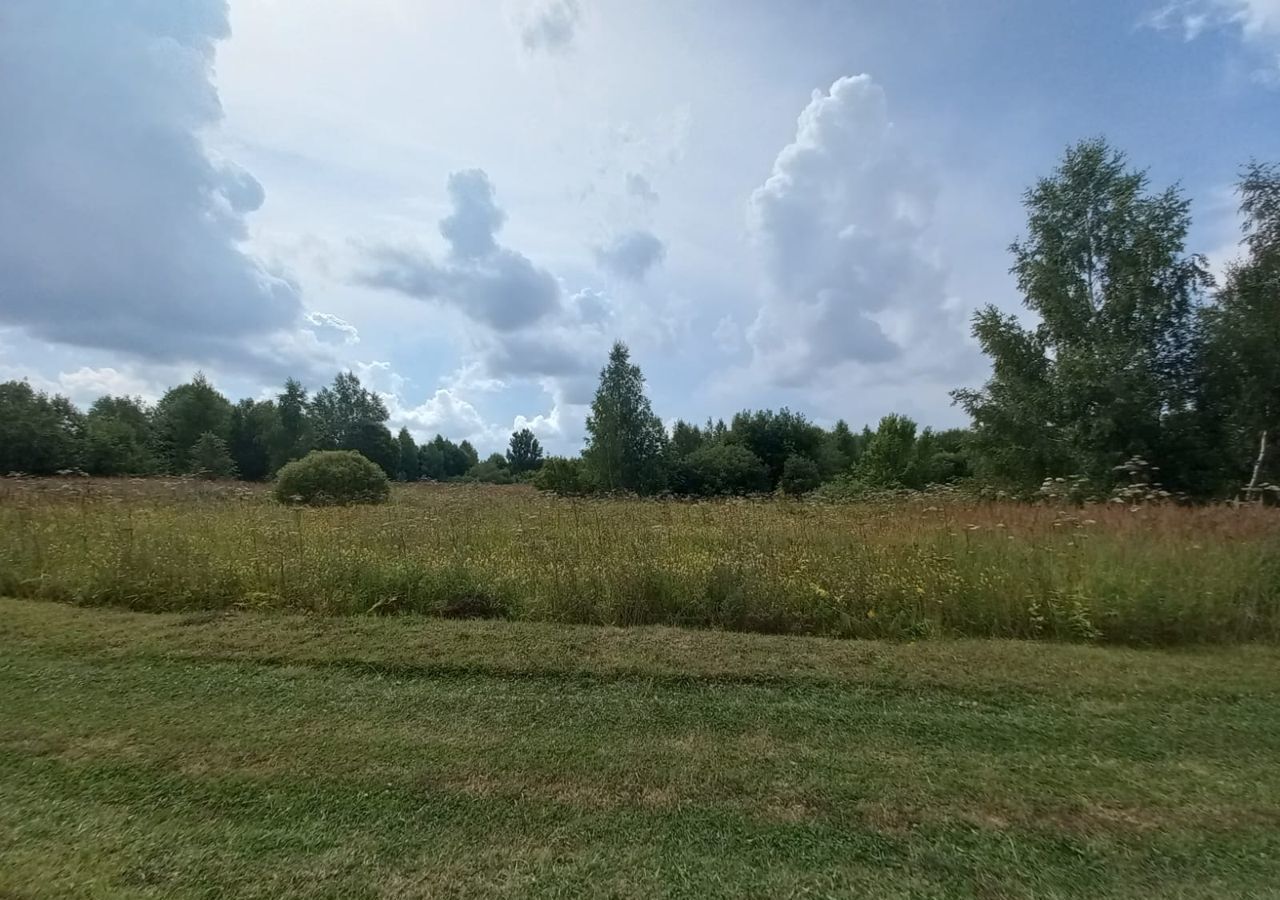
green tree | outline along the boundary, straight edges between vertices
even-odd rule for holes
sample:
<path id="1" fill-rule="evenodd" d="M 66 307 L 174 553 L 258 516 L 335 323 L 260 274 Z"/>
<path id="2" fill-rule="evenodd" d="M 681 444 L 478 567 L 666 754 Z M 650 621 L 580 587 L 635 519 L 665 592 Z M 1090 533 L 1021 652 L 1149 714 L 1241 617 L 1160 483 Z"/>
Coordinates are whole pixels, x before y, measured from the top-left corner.
<path id="1" fill-rule="evenodd" d="M 512 472 L 517 475 L 534 470 L 540 467 L 543 461 L 543 453 L 541 445 L 532 431 L 526 427 L 513 433 L 510 438 L 509 445 L 505 458 Z"/>
<path id="2" fill-rule="evenodd" d="M 608 362 L 601 373 L 600 381 L 586 425 L 588 437 L 583 459 L 589 479 L 606 491 L 620 490 L 651 493 L 661 489 L 664 481 L 663 462 L 667 436 L 661 422 L 653 413 L 644 389 L 644 379 L 638 366 L 631 363 L 629 349 L 621 342 L 616 342 L 611 350 Z"/>
<path id="3" fill-rule="evenodd" d="M 882 418 L 877 429 L 871 437 L 859 461 L 856 473 L 858 480 L 869 486 L 884 488 L 909 486 L 921 487 L 916 477 L 917 471 L 917 423 L 908 417 L 896 414 L 891 414 Z"/>
<path id="4" fill-rule="evenodd" d="M 700 427 L 679 419 L 672 428 L 671 445 L 672 451 L 677 458 L 688 456 L 702 447 L 707 443 L 708 437 Z"/>
<path id="5" fill-rule="evenodd" d="M 33 475 L 50 475 L 62 470 L 76 468 L 81 464 L 84 419 L 67 398 L 35 391 L 27 381 L 10 381 L 0 385 L 0 475 L 15 472 Z"/>
<path id="6" fill-rule="evenodd" d="M 355 450 L 379 466 L 388 478 L 395 478 L 400 467 L 400 445 L 387 427 L 380 422 L 364 421 L 356 426 L 353 434 L 349 435 L 343 449 Z"/>
<path id="7" fill-rule="evenodd" d="M 151 426 L 150 413 L 139 398 L 102 396 L 94 402 L 85 418 L 84 467 L 90 474 L 107 476 L 148 474 L 155 471 L 157 465 L 151 451 Z"/>
<path id="8" fill-rule="evenodd" d="M 464 439 L 457 447 L 465 457 L 468 470 L 479 463 L 479 458 L 478 453 L 470 442 Z"/>
<path id="9" fill-rule="evenodd" d="M 278 427 L 271 441 L 271 472 L 275 472 L 290 461 L 302 458 L 314 447 L 314 435 L 309 416 L 309 402 L 307 392 L 301 383 L 295 379 L 291 378 L 286 381 L 283 391 L 276 398 Z"/>
<path id="10" fill-rule="evenodd" d="M 416 481 L 420 478 L 422 473 L 418 446 L 406 427 L 402 427 L 398 433 L 397 440 L 399 455 L 399 463 L 397 477 L 402 481 Z"/>
<path id="11" fill-rule="evenodd" d="M 360 449 L 354 444 L 370 436 L 362 431 L 367 424 L 383 425 L 389 417 L 385 404 L 380 397 L 362 386 L 358 377 L 351 372 L 337 374 L 332 385 L 321 389 L 311 400 L 309 412 L 316 443 L 322 449 Z"/>
<path id="12" fill-rule="evenodd" d="M 226 441 L 212 432 L 206 432 L 197 439 L 190 452 L 188 467 L 189 472 L 208 479 L 229 478 L 235 477 L 236 469 L 234 461 L 229 451 Z"/>
<path id="13" fill-rule="evenodd" d="M 771 489 L 779 484 L 787 459 L 794 454 L 815 460 L 819 457 L 824 438 L 823 430 L 809 421 L 801 414 L 784 407 L 780 411 L 764 410 L 756 411 L 744 410 L 733 417 L 725 437 L 726 441 L 743 445 L 754 453 L 764 464 L 769 475 Z"/>
<path id="14" fill-rule="evenodd" d="M 190 383 L 177 386 L 166 392 L 157 405 L 154 413 L 152 434 L 155 447 L 155 454 L 161 466 L 169 473 L 179 474 L 192 471 L 192 452 L 195 445 L 205 433 L 211 433 L 225 442 L 229 434 L 232 411 L 232 404 L 213 387 L 202 373 L 197 373 Z"/>
<path id="15" fill-rule="evenodd" d="M 280 420 L 276 405 L 272 400 L 258 401 L 243 398 L 232 409 L 227 446 L 239 477 L 251 481 L 264 481 L 274 473 L 272 449 L 273 440 L 280 430 Z"/>
<path id="16" fill-rule="evenodd" d="M 446 477 L 445 470 L 444 456 L 440 445 L 433 441 L 419 447 L 419 466 L 420 478 L 438 481 L 442 480 Z"/>
<path id="17" fill-rule="evenodd" d="M 1209 279 L 1202 257 L 1185 253 L 1184 244 L 1190 221 L 1189 204 L 1176 188 L 1152 194 L 1144 172 L 1129 170 L 1124 156 L 1099 139 L 1070 147 L 1057 171 L 1027 192 L 1028 237 L 1013 244 L 1014 270 L 1026 306 L 1040 321 L 1031 329 L 990 306 L 976 313 L 973 332 L 992 361 L 993 375 L 982 390 L 960 390 L 952 394 L 974 419 L 974 445 L 988 473 L 1031 484 L 1048 475 L 1081 473 L 1101 483 L 1111 480 L 1114 467 L 1135 454 L 1157 461 L 1167 452 L 1170 423 L 1190 406 L 1194 381 L 1194 313 Z"/>
<path id="18" fill-rule="evenodd" d="M 770 484 L 767 471 L 759 458 L 744 446 L 737 444 L 709 443 L 674 461 L 671 473 L 671 488 L 675 493 L 698 496 L 743 495 L 769 490 Z"/>
<path id="19" fill-rule="evenodd" d="M 1214 305 L 1204 313 L 1206 344 L 1206 400 L 1212 414 L 1221 422 L 1225 440 L 1219 446 L 1224 477 L 1234 486 L 1243 485 L 1246 496 L 1257 496 L 1260 484 L 1280 482 L 1280 471 L 1270 462 L 1275 456 L 1273 448 L 1280 425 L 1280 166 L 1252 163 L 1246 167 L 1239 185 L 1247 257 L 1231 265 Z"/>

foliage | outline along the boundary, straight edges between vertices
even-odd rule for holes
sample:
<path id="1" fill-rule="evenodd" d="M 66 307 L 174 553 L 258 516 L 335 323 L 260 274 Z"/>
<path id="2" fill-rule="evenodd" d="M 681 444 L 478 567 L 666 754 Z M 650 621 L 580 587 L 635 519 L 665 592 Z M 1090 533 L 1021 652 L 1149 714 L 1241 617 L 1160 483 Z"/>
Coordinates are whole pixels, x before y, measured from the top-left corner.
<path id="1" fill-rule="evenodd" d="M 512 472 L 517 475 L 535 470 L 540 467 L 543 461 L 543 451 L 539 441 L 530 429 L 524 428 L 514 432 L 511 436 L 505 458 Z"/>
<path id="2" fill-rule="evenodd" d="M 581 459 L 558 457 L 553 456 L 546 459 L 534 475 L 533 484 L 537 489 L 560 495 L 571 496 L 589 493 L 593 487 L 589 470 Z"/>
<path id="3" fill-rule="evenodd" d="M 236 465 L 225 441 L 213 432 L 206 432 L 198 438 L 190 453 L 189 467 L 191 473 L 207 479 L 231 478 L 237 474 Z"/>
<path id="4" fill-rule="evenodd" d="M 1246 168 L 1239 186 L 1248 256 L 1229 267 L 1225 283 L 1205 315 L 1206 354 L 1204 364 L 1208 413 L 1223 429 L 1216 447 L 1224 458 L 1224 480 L 1233 490 L 1243 486 L 1251 496 L 1256 496 L 1260 485 L 1280 481 L 1280 467 L 1270 446 L 1280 442 L 1280 167 L 1254 163 Z"/>
<path id="5" fill-rule="evenodd" d="M 402 427 L 397 436 L 398 460 L 397 479 L 401 481 L 417 481 L 421 476 L 421 464 L 419 448 L 412 436 L 406 427 Z"/>
<path id="6" fill-rule="evenodd" d="M 158 466 L 151 451 L 152 437 L 151 411 L 137 398 L 103 396 L 94 402 L 85 418 L 83 467 L 88 473 L 96 475 L 139 475 L 153 473 Z"/>
<path id="7" fill-rule="evenodd" d="M 274 491 L 275 498 L 282 503 L 299 503 L 311 505 L 377 504 L 387 501 L 390 491 L 387 476 L 381 468 L 356 451 L 313 451 L 304 458 L 287 464 L 278 473 Z"/>
<path id="8" fill-rule="evenodd" d="M 670 488 L 677 494 L 698 496 L 743 495 L 769 490 L 768 474 L 761 460 L 745 447 L 737 444 L 709 443 L 678 459 L 672 465 Z"/>
<path id="9" fill-rule="evenodd" d="M 243 399 L 233 406 L 227 444 L 236 471 L 242 479 L 253 481 L 267 480 L 273 473 L 272 443 L 280 427 L 280 420 L 275 403 L 271 400 L 261 401 Z"/>
<path id="10" fill-rule="evenodd" d="M 809 492 L 817 488 L 821 483 L 821 473 L 817 463 L 808 457 L 797 454 L 792 454 L 786 459 L 778 486 L 780 490 L 789 495 L 798 496 Z"/>
<path id="11" fill-rule="evenodd" d="M 192 450 L 203 435 L 210 433 L 225 441 L 229 436 L 232 413 L 232 404 L 213 387 L 202 373 L 197 373 L 191 382 L 169 389 L 161 399 L 154 410 L 152 432 L 156 455 L 162 468 L 169 473 L 178 474 L 194 472 L 197 468 L 192 458 Z"/>
<path id="12" fill-rule="evenodd" d="M 271 439 L 271 457 L 270 470 L 274 473 L 286 463 L 303 456 L 313 448 L 315 439 L 314 431 L 309 413 L 309 401 L 307 392 L 301 383 L 290 377 L 286 382 L 283 391 L 277 396 L 278 426 Z"/>
<path id="13" fill-rule="evenodd" d="M 48 475 L 62 470 L 76 468 L 80 465 L 83 418 L 66 398 L 37 392 L 25 381 L 12 381 L 0 384 L 0 474 L 18 472 L 34 475 Z"/>
<path id="14" fill-rule="evenodd" d="M 380 425 L 388 419 L 389 414 L 381 398 L 364 387 L 353 372 L 344 372 L 337 375 L 332 385 L 322 389 L 312 398 L 309 408 L 309 415 L 317 446 L 322 449 L 356 449 L 359 442 L 368 440 L 371 432 L 366 428 L 370 424 Z"/>
<path id="15" fill-rule="evenodd" d="M 644 380 L 639 367 L 631 363 L 629 351 L 624 344 L 618 342 L 613 345 L 607 364 L 601 373 L 600 381 L 586 425 L 588 440 L 582 459 L 591 480 L 604 491 L 631 491 L 639 493 L 652 493 L 663 488 L 664 474 L 662 465 L 667 437 L 660 421 L 653 413 L 644 390 Z"/>
<path id="16" fill-rule="evenodd" d="M 471 467 L 466 474 L 466 479 L 477 482 L 492 484 L 513 484 L 516 479 L 513 470 L 504 455 L 495 453 L 490 455 L 487 459 Z"/>
<path id="17" fill-rule="evenodd" d="M 779 487 L 788 458 L 799 455 L 813 461 L 819 457 L 824 441 L 822 429 L 808 421 L 803 415 L 784 408 L 776 412 L 769 410 L 745 410 L 733 416 L 724 441 L 743 445 L 762 461 L 768 474 L 770 488 Z"/>
<path id="18" fill-rule="evenodd" d="M 1033 330 L 990 306 L 975 315 L 973 332 L 992 361 L 993 377 L 981 391 L 960 390 L 954 396 L 975 420 L 974 443 L 985 472 L 1031 485 L 1050 475 L 1078 472 L 1099 483 L 1109 483 L 1114 467 L 1135 453 L 1159 460 L 1170 445 L 1169 434 L 1177 415 L 1192 401 L 1191 369 L 1196 351 L 1193 323 L 1200 295 L 1210 281 L 1202 257 L 1185 253 L 1184 242 L 1190 221 L 1187 201 L 1176 188 L 1150 193 L 1145 173 L 1129 170 L 1124 156 L 1099 139 L 1072 146 L 1054 175 L 1039 182 L 1026 196 L 1029 237 L 1013 244 L 1014 270 L 1027 307 L 1040 321 Z"/>

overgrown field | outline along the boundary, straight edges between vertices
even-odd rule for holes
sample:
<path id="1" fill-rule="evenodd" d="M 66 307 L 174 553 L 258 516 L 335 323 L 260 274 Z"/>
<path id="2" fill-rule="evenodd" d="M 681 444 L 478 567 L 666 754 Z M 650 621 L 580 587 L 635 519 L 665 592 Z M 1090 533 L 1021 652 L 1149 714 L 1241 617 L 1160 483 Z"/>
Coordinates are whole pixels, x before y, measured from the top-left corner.
<path id="1" fill-rule="evenodd" d="M 942 498 L 847 505 L 771 500 L 691 503 L 627 499 L 561 500 L 520 487 L 397 485 L 388 506 L 293 510 L 274 504 L 263 489 L 177 480 L 4 480 L 0 481 L 0 594 L 154 611 L 259 608 L 338 614 L 410 612 L 452 617 L 494 617 L 566 623 L 684 625 L 746 631 L 856 637 L 984 636 L 1163 644 L 1280 640 L 1280 512 L 1265 508 L 1090 505 L 1082 508 L 965 502 Z"/>
<path id="2" fill-rule="evenodd" d="M 1206 898 L 1274 896 L 1280 880 L 1280 650 L 1242 646 L 1153 651 L 999 641 L 855 642 L 675 630 L 248 613 L 145 614 L 0 599 L 0 897 L 549 897 Z"/>

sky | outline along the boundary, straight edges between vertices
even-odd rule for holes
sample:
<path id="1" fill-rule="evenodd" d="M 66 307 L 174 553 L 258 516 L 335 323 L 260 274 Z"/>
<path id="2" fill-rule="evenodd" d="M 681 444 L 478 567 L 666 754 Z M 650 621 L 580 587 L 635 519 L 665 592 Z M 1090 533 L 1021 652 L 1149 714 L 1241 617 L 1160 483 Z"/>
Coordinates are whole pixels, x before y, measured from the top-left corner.
<path id="1" fill-rule="evenodd" d="M 86 405 L 105 392 L 154 399 L 200 369 L 230 397 L 271 397 L 290 375 L 317 389 L 348 368 L 386 399 L 393 429 L 471 440 L 483 453 L 503 448 L 512 429 L 530 426 L 553 453 L 580 450 L 591 395 L 612 341 L 626 341 L 663 420 L 727 417 L 739 409 L 788 406 L 827 426 L 842 417 L 857 428 L 895 411 L 936 427 L 964 424 L 948 391 L 983 382 L 988 366 L 968 332 L 972 311 L 988 303 L 1024 316 L 1006 248 L 1023 230 L 1022 194 L 1077 140 L 1104 135 L 1160 188 L 1178 182 L 1194 204 L 1190 246 L 1220 268 L 1239 251 L 1234 176 L 1248 159 L 1280 160 L 1280 0 L 917 0 L 893 4 L 869 0 L 467 0 L 3 0 L 0 4 L 0 379 L 21 378 Z"/>

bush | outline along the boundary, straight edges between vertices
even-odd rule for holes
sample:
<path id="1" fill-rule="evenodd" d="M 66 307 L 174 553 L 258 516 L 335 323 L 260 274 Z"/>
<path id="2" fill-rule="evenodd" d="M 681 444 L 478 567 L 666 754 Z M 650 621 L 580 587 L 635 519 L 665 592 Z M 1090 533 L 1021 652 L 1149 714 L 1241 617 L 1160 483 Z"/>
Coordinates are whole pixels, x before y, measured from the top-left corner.
<path id="1" fill-rule="evenodd" d="M 794 496 L 801 495 L 817 488 L 821 482 L 820 471 L 817 464 L 810 458 L 796 454 L 789 455 L 785 462 L 779 486 L 784 493 Z"/>
<path id="2" fill-rule="evenodd" d="M 337 505 L 357 503 L 381 503 L 388 499 L 390 491 L 388 479 L 383 469 L 356 451 L 313 451 L 302 459 L 287 464 L 278 473 L 274 493 L 277 500 L 283 503 L 302 503 L 310 505 Z"/>
<path id="3" fill-rule="evenodd" d="M 552 457 L 545 460 L 533 477 L 533 485 L 541 490 L 563 495 L 575 495 L 589 493 L 591 489 L 590 480 L 580 459 L 572 459 L 561 457 Z"/>

